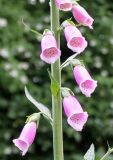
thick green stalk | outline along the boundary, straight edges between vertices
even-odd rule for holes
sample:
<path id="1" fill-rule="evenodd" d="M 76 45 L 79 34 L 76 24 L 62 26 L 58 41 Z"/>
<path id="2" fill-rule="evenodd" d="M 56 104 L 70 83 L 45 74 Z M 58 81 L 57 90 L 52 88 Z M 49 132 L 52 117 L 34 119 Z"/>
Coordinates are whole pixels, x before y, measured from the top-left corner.
<path id="1" fill-rule="evenodd" d="M 54 156 L 54 160 L 64 160 L 63 153 L 63 144 L 62 121 L 62 106 L 61 95 L 61 91 L 59 91 L 58 95 L 56 97 L 52 96 L 52 105 L 53 121 L 53 144 Z M 50 2 L 51 14 L 51 30 L 54 32 L 56 40 L 57 40 L 58 46 L 60 49 L 60 32 L 59 34 L 57 30 L 59 27 L 59 13 L 58 9 L 57 9 L 55 4 L 55 0 L 51 0 Z M 60 63 L 60 59 L 52 65 L 51 66 L 51 71 L 52 75 L 54 78 L 59 84 L 61 87 L 61 76 Z"/>

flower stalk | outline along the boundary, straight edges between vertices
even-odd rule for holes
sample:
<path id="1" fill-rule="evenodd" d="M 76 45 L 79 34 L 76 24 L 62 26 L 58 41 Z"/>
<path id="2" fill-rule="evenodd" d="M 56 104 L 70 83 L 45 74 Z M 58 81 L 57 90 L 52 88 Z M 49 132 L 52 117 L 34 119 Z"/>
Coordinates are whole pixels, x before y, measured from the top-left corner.
<path id="1" fill-rule="evenodd" d="M 100 160 L 106 160 L 111 153 L 113 153 L 113 148 L 109 148 L 107 152 Z"/>
<path id="2" fill-rule="evenodd" d="M 59 89 L 59 91 L 56 97 L 55 98 L 52 94 L 52 105 L 53 121 L 53 144 L 54 156 L 54 160 L 64 160 L 63 153 L 63 137 L 62 133 L 63 135 L 62 128 L 62 107 L 61 96 L 61 92 Z M 51 0 L 50 2 L 51 14 L 51 29 L 54 33 L 54 35 L 57 41 L 58 47 L 59 49 L 60 47 L 60 33 L 57 31 L 60 26 L 59 21 L 59 11 L 56 7 L 55 2 L 55 0 Z M 60 61 L 60 57 L 55 63 L 51 65 L 51 73 L 54 78 L 59 84 L 60 87 L 61 85 L 61 76 Z"/>

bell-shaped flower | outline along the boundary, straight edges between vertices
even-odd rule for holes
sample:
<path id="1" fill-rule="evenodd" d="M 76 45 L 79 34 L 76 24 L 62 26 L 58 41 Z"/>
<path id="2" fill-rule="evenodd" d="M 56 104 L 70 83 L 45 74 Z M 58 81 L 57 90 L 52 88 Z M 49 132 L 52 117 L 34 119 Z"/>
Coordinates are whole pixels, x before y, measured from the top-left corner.
<path id="1" fill-rule="evenodd" d="M 65 97 L 64 97 L 63 101 L 63 105 L 65 113 L 67 117 L 67 121 L 69 125 L 77 131 L 82 131 L 83 128 L 85 123 L 86 123 L 87 119 L 88 119 L 88 115 L 87 112 L 84 112 L 80 104 L 76 98 L 74 97 L 76 96 L 70 96 L 72 95 Z"/>
<path id="2" fill-rule="evenodd" d="M 56 62 L 59 58 L 61 55 L 61 51 L 58 49 L 56 40 L 51 31 L 47 31 L 49 32 L 45 32 L 43 38 L 42 36 L 41 44 L 42 52 L 40 56 L 41 59 L 47 63 L 52 64 Z"/>
<path id="3" fill-rule="evenodd" d="M 84 8 L 77 4 L 73 6 L 72 11 L 74 17 L 77 22 L 85 26 L 87 26 L 91 29 L 93 29 L 93 27 L 92 27 L 94 19 L 90 16 Z"/>
<path id="4" fill-rule="evenodd" d="M 72 4 L 71 0 L 55 0 L 57 6 L 59 10 L 66 11 L 70 11 L 72 8 Z"/>
<path id="5" fill-rule="evenodd" d="M 17 148 L 18 147 L 22 152 L 23 157 L 24 156 L 28 150 L 30 146 L 33 142 L 36 134 L 36 123 L 34 122 L 28 122 L 24 127 L 19 137 L 18 138 L 13 140 L 13 142 Z"/>
<path id="6" fill-rule="evenodd" d="M 78 65 L 74 67 L 74 72 L 73 70 L 74 76 L 74 77 L 76 81 L 79 86 L 80 89 L 82 93 L 88 97 L 92 96 L 91 95 L 94 91 L 97 86 L 97 81 L 93 80 L 89 73 L 88 72 L 85 68 L 84 66 Z"/>
<path id="7" fill-rule="evenodd" d="M 68 48 L 69 48 L 74 52 L 80 53 L 84 51 L 87 46 L 87 42 L 84 37 L 83 37 L 81 33 L 78 29 L 79 28 L 77 28 L 73 25 L 67 25 L 64 30 L 64 32 L 67 43 Z"/>

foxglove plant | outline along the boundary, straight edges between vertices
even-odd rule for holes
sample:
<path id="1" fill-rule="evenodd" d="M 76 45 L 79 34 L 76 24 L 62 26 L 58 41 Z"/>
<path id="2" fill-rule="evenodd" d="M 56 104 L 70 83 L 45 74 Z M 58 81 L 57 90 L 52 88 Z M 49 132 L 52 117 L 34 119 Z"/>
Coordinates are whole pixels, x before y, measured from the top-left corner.
<path id="1" fill-rule="evenodd" d="M 76 131 L 82 131 L 88 119 L 88 113 L 82 107 L 74 94 L 70 89 L 65 87 L 61 87 L 61 72 L 63 68 L 69 66 L 69 65 L 74 66 L 73 74 L 76 81 L 81 91 L 86 97 L 90 97 L 95 90 L 97 86 L 97 81 L 92 79 L 92 78 L 80 60 L 74 58 L 85 50 L 87 46 L 87 42 L 77 27 L 80 25 L 87 26 L 91 29 L 93 24 L 93 19 L 87 12 L 87 11 L 76 2 L 78 0 L 50 0 L 51 22 L 51 30 L 45 29 L 43 35 L 29 28 L 33 32 L 40 36 L 41 40 L 41 49 L 42 51 L 40 57 L 43 61 L 51 65 L 51 73 L 48 69 L 48 71 L 51 81 L 50 87 L 52 95 L 52 114 L 46 106 L 41 103 L 37 101 L 31 96 L 26 87 L 25 88 L 25 94 L 28 99 L 31 103 L 35 105 L 40 112 L 32 114 L 33 115 L 28 116 L 26 123 L 28 123 L 24 127 L 19 137 L 19 138 L 13 140 L 13 143 L 22 151 L 22 155 L 25 155 L 29 148 L 33 142 L 36 134 L 36 128 L 38 128 L 40 117 L 43 117 L 49 121 L 52 127 L 53 135 L 53 142 L 54 160 L 64 160 L 63 147 L 63 142 L 62 119 L 62 102 L 61 93 L 63 97 L 63 106 L 65 114 L 67 117 L 67 121 L 70 126 Z M 70 48 L 75 54 L 70 57 L 61 65 L 60 60 L 61 53 L 60 48 L 60 32 L 64 28 L 64 33 L 67 43 L 68 48 Z M 75 20 L 80 24 L 74 24 L 70 19 L 66 20 L 60 25 L 59 10 L 66 11 L 72 10 Z M 84 157 L 85 160 L 95 160 L 94 144 L 92 144 L 87 152 Z M 109 148 L 108 152 L 100 159 L 103 160 L 113 151 L 113 149 Z"/>

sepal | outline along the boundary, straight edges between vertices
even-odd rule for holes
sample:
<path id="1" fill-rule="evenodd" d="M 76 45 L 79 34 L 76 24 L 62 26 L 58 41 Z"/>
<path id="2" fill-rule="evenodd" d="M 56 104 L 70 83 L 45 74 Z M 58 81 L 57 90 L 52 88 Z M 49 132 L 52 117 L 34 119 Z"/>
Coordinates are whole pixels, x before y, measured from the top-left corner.
<path id="1" fill-rule="evenodd" d="M 41 115 L 41 112 L 37 113 L 34 113 L 29 116 L 27 116 L 26 123 L 31 122 L 36 122 L 37 124 L 37 128 L 38 128 Z"/>
<path id="2" fill-rule="evenodd" d="M 43 36 L 48 35 L 54 35 L 54 34 L 51 30 L 47 29 L 44 29 L 43 34 Z"/>
<path id="3" fill-rule="evenodd" d="M 61 92 L 63 97 L 74 96 L 74 94 L 71 89 L 70 89 L 66 87 L 61 87 Z"/>

